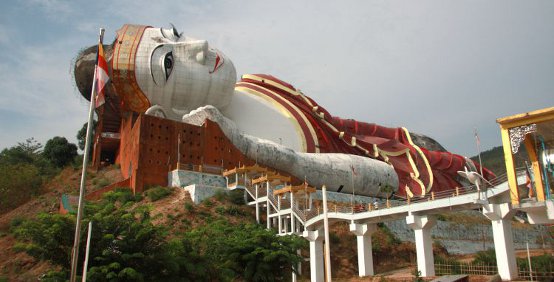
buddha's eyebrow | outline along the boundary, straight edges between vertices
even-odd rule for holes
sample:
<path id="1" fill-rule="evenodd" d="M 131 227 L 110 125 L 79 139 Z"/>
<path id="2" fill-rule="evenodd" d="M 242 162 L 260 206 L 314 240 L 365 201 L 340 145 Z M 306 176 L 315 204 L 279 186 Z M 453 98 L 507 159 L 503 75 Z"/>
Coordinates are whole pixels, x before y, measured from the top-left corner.
<path id="1" fill-rule="evenodd" d="M 152 37 L 152 40 L 158 43 L 167 43 L 168 41 L 167 37 L 166 39 L 165 36 L 161 37 L 159 36 L 155 36 L 157 37 Z M 163 36 L 163 33 L 162 34 Z"/>
<path id="2" fill-rule="evenodd" d="M 159 43 L 178 42 L 180 38 L 181 34 L 179 34 L 173 24 L 169 24 L 171 25 L 171 29 L 169 30 L 161 28 L 160 27 L 161 38 L 160 36 L 154 37 L 152 39 L 157 42 Z"/>
<path id="3" fill-rule="evenodd" d="M 177 30 L 175 26 L 171 23 L 170 24 L 172 28 L 173 35 L 178 38 L 180 38 L 182 34 L 182 33 L 180 34 Z"/>

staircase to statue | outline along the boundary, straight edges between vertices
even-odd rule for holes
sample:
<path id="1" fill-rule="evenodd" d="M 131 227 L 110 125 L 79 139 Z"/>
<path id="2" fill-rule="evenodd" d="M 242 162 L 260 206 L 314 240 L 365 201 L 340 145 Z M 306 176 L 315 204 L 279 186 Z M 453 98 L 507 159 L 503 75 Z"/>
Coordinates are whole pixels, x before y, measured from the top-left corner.
<path id="1" fill-rule="evenodd" d="M 292 233 L 300 233 L 307 228 L 313 229 L 322 226 L 324 211 L 316 195 L 322 193 L 306 183 L 298 186 L 290 186 L 290 179 L 267 168 L 256 165 L 251 167 L 246 166 L 224 171 L 222 175 L 227 178 L 227 189 L 244 189 L 248 197 L 248 205 L 265 208 L 269 219 L 277 218 L 278 221 L 285 220 L 287 226 L 302 226 Z M 488 203 L 488 199 L 504 195 L 509 191 L 505 175 L 495 179 L 487 184 L 485 188 L 480 191 L 474 186 L 468 186 L 437 192 L 432 192 L 424 197 L 403 199 L 375 199 L 362 201 L 353 199 L 349 202 L 343 198 L 350 195 L 341 194 L 343 200 L 329 201 L 327 205 L 327 215 L 330 221 L 351 221 L 380 222 L 399 219 L 405 217 L 411 212 L 417 212 L 421 214 L 433 213 L 450 212 L 461 210 L 477 209 Z M 279 230 L 279 234 L 290 234 L 292 228 Z M 332 191 L 327 194 L 340 194 Z M 291 223 L 294 219 L 295 223 Z"/>

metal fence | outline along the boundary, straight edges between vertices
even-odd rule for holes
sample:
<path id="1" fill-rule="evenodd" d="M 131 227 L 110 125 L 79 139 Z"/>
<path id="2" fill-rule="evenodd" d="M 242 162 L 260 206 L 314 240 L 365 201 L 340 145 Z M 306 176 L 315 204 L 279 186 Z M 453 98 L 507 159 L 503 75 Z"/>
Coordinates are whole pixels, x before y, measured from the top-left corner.
<path id="1" fill-rule="evenodd" d="M 520 280 L 523 279 L 531 281 L 554 281 L 554 270 L 551 266 L 547 271 L 536 272 L 534 271 L 530 272 L 528 268 L 519 268 L 518 271 L 518 275 Z"/>
<path id="2" fill-rule="evenodd" d="M 497 267 L 496 266 L 479 263 L 480 264 L 470 263 L 465 263 L 462 262 L 458 263 L 449 264 L 441 263 L 435 263 L 435 272 L 437 276 L 444 275 L 462 274 L 477 275 L 484 275 L 488 276 L 490 275 L 494 275 L 498 273 Z"/>
<path id="3" fill-rule="evenodd" d="M 435 270 L 436 276 L 447 275 L 461 274 L 474 275 L 478 275 L 487 276 L 496 275 L 498 272 L 497 266 L 493 265 L 489 265 L 482 263 L 473 263 L 457 262 L 452 264 L 444 263 L 435 263 Z M 551 265 L 547 271 L 542 271 L 538 272 L 534 271 L 530 272 L 528 267 L 518 267 L 518 280 L 539 281 L 554 281 L 554 270 Z"/>

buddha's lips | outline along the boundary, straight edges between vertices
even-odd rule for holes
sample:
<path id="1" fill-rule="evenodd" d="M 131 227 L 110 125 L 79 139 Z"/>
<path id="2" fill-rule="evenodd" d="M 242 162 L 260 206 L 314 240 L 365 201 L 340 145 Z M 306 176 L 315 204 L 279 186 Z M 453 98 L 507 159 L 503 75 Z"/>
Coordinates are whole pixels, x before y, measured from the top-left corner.
<path id="1" fill-rule="evenodd" d="M 216 54 L 216 58 L 213 70 L 209 72 L 212 73 L 213 73 L 219 69 L 224 63 L 224 59 L 217 51 Z"/>

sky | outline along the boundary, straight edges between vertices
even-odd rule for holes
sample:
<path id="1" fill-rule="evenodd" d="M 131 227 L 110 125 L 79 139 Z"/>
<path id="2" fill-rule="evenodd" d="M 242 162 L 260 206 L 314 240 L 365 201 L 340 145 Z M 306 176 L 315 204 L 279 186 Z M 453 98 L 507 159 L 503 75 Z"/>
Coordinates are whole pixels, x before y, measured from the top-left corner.
<path id="1" fill-rule="evenodd" d="M 333 115 L 394 127 L 404 126 L 411 131 L 427 135 L 437 140 L 450 151 L 469 156 L 477 154 L 474 131 L 478 131 L 483 151 L 502 144 L 496 118 L 554 106 L 554 1 L 508 1 L 502 0 L 468 1 L 300 1 L 296 0 L 264 1 L 163 1 L 129 0 L 119 1 L 9 0 L 0 2 L 0 139 L 0 150 L 32 137 L 42 143 L 55 136 L 63 136 L 76 144 L 76 134 L 88 117 L 88 102 L 82 98 L 76 89 L 72 74 L 73 63 L 80 49 L 96 44 L 100 26 L 106 29 L 105 42 L 112 42 L 116 31 L 125 23 L 143 24 L 158 27 L 169 27 L 171 22 L 185 35 L 204 39 L 231 58 L 239 74 L 254 73 L 270 74 L 290 83 L 315 100 Z"/>

